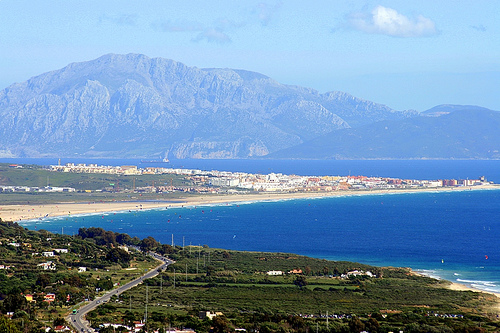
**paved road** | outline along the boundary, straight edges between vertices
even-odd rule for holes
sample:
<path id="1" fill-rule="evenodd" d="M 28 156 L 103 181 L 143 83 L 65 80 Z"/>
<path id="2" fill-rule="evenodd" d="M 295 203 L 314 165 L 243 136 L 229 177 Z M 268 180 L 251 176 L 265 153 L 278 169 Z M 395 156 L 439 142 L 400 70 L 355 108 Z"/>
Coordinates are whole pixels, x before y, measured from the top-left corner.
<path id="1" fill-rule="evenodd" d="M 147 253 L 158 260 L 162 261 L 162 264 L 138 278 L 124 285 L 110 291 L 103 296 L 99 297 L 79 308 L 77 313 L 69 315 L 67 319 L 78 332 L 94 332 L 85 318 L 86 314 L 96 308 L 100 304 L 108 302 L 113 295 L 118 295 L 125 291 L 134 287 L 143 282 L 144 280 L 155 277 L 159 271 L 166 269 L 168 265 L 175 262 L 154 252 Z"/>

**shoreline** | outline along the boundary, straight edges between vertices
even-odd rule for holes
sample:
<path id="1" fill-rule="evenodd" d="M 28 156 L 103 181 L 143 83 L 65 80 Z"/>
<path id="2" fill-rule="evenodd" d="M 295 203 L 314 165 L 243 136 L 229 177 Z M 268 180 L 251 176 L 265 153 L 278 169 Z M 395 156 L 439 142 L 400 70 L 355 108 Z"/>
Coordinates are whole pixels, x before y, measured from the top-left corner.
<path id="1" fill-rule="evenodd" d="M 495 302 L 495 304 L 491 306 L 490 310 L 495 312 L 496 314 L 500 314 L 500 292 L 488 291 L 477 288 L 472 287 L 467 285 L 452 281 L 443 279 L 443 281 L 447 281 L 449 284 L 445 287 L 448 289 L 455 291 L 469 291 L 471 292 L 488 294 L 493 296 L 496 297 Z M 426 276 L 425 274 L 417 273 L 413 272 L 416 274 L 422 276 Z"/>
<path id="2" fill-rule="evenodd" d="M 187 207 L 201 205 L 226 204 L 232 203 L 305 199 L 310 199 L 351 196 L 376 195 L 408 194 L 487 190 L 500 190 L 499 184 L 470 187 L 438 188 L 426 189 L 352 190 L 325 192 L 309 192 L 279 193 L 265 192 L 254 194 L 201 195 L 183 198 L 152 201 L 114 201 L 96 202 L 98 201 L 62 203 L 15 205 L 0 205 L 0 217 L 3 221 L 22 222 L 39 220 L 46 218 L 66 216 L 106 213 L 122 211 L 128 211 L 145 210 L 161 208 Z"/>
<path id="3" fill-rule="evenodd" d="M 410 274 L 417 276 L 431 278 L 446 282 L 447 283 L 443 288 L 455 291 L 468 291 L 470 292 L 486 294 L 494 297 L 492 305 L 487 308 L 489 312 L 498 318 L 498 315 L 500 315 L 500 292 L 490 291 L 484 290 L 470 286 L 457 282 L 452 281 L 442 278 L 438 277 L 434 277 L 430 275 L 417 270 L 412 270 L 414 269 L 410 268 Z"/>
<path id="4" fill-rule="evenodd" d="M 433 276 L 424 272 L 420 270 L 416 270 L 409 268 L 412 274 L 417 276 L 430 278 L 448 282 L 447 288 L 452 290 L 461 291 L 468 291 L 485 293 L 494 295 L 498 298 L 499 306 L 500 310 L 500 292 L 491 291 L 485 290 L 478 288 L 473 287 L 463 283 L 457 282 L 452 281 L 438 276 Z"/>
<path id="5" fill-rule="evenodd" d="M 167 198 L 163 200 L 135 201 L 83 202 L 61 203 L 55 203 L 40 205 L 0 205 L 0 217 L 3 221 L 24 222 L 34 223 L 40 220 L 53 217 L 92 215 L 107 213 L 172 208 L 212 205 L 232 204 L 254 202 L 305 199 L 374 195 L 389 195 L 406 194 L 456 192 L 484 190 L 500 190 L 500 184 L 470 187 L 419 189 L 362 190 L 354 190 L 327 192 L 270 193 L 266 192 L 254 194 L 201 195 L 172 199 Z M 491 306 L 491 311 L 500 314 L 500 292 L 488 291 L 451 281 L 444 278 L 439 278 L 448 283 L 444 288 L 459 291 L 468 291 L 484 293 L 495 297 L 495 304 Z M 424 273 L 412 270 L 413 274 L 430 277 Z"/>

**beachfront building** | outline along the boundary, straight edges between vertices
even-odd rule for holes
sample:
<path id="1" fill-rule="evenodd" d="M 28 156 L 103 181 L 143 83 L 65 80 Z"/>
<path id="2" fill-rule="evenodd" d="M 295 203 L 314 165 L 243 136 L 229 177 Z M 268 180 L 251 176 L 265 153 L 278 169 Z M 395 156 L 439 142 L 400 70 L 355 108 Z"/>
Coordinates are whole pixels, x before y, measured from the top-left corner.
<path id="1" fill-rule="evenodd" d="M 237 178 L 220 177 L 222 178 L 214 177 L 212 177 L 214 178 L 210 178 L 209 183 L 211 186 L 230 187 L 238 186 L 240 183 L 239 179 Z"/>

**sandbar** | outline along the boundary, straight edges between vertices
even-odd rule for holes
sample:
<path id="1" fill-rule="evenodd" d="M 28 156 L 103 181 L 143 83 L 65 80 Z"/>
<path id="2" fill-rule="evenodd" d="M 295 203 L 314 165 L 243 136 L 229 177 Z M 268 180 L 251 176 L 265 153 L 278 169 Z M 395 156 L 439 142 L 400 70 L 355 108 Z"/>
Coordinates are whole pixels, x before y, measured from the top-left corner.
<path id="1" fill-rule="evenodd" d="M 125 211 L 145 210 L 149 209 L 216 204 L 245 202 L 252 201 L 268 201 L 292 199 L 332 197 L 340 196 L 376 195 L 391 194 L 435 192 L 481 190 L 493 189 L 500 190 L 500 184 L 468 187 L 451 187 L 420 189 L 400 189 L 350 190 L 344 190 L 324 192 L 288 192 L 284 193 L 268 192 L 264 192 L 248 194 L 223 194 L 197 195 L 187 196 L 183 198 L 170 199 L 150 201 L 95 201 L 62 203 L 14 205 L 0 205 L 0 218 L 4 221 L 11 221 L 15 222 L 40 219 L 61 216 L 65 216 Z"/>

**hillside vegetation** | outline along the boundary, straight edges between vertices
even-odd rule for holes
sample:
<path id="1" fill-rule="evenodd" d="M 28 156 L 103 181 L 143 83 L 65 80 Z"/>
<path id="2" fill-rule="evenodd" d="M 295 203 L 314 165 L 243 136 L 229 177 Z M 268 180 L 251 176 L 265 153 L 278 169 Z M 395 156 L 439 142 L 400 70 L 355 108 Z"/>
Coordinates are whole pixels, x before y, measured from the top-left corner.
<path id="1" fill-rule="evenodd" d="M 102 174 L 54 172 L 37 165 L 25 165 L 21 168 L 13 168 L 5 163 L 0 163 L 0 186 L 11 186 L 44 187 L 48 186 L 57 187 L 73 187 L 77 192 L 66 192 L 62 193 L 37 191 L 25 192 L 21 191 L 9 192 L 0 190 L 0 201 L 4 204 L 40 204 L 57 202 L 104 201 L 127 200 L 140 198 L 142 200 L 157 200 L 174 199 L 183 196 L 189 195 L 189 189 L 193 186 L 193 182 L 183 176 L 172 174 L 155 175 L 151 174 L 131 176 Z M 125 190 L 137 189 L 153 185 L 171 185 L 180 189 L 184 188 L 188 190 L 174 193 L 142 193 L 138 194 L 122 193 Z"/>
<path id="2" fill-rule="evenodd" d="M 5 268 L 0 272 L 1 310 L 3 314 L 11 313 L 12 319 L 0 321 L 0 325 L 14 325 L 10 332 L 20 331 L 24 324 L 24 332 L 38 332 L 42 327 L 65 323 L 64 318 L 82 302 L 136 277 L 145 269 L 155 266 L 155 262 L 141 251 L 153 251 L 170 257 L 177 262 L 161 274 L 101 305 L 87 316 L 93 327 L 104 332 L 111 330 L 100 325 L 107 323 L 129 325 L 144 319 L 147 304 L 147 330 L 169 326 L 194 328 L 197 332 L 229 332 L 237 328 L 262 332 L 307 332 L 313 330 L 324 332 L 386 332 L 403 330 L 407 332 L 477 332 L 498 330 L 495 314 L 487 310 L 498 301 L 492 294 L 453 291 L 447 288 L 447 283 L 416 275 L 406 268 L 379 268 L 352 262 L 330 261 L 283 253 L 241 252 L 197 246 L 181 247 L 158 243 L 153 237 L 140 239 L 98 228 L 81 228 L 76 236 L 51 234 L 44 230 L 30 231 L 13 223 L 1 222 L 0 227 L 0 259 Z M 212 320 L 198 317 L 201 312 L 219 313 Z M 54 294 L 55 300 L 49 303 L 44 300 L 48 294 Z M 43 252 L 54 252 L 54 256 L 45 257 Z M 141 252 L 130 249 L 132 245 L 140 248 Z M 47 269 L 40 265 L 51 261 Z M 28 294 L 37 302 L 28 301 Z M 56 251 L 67 248 L 68 253 Z"/>

